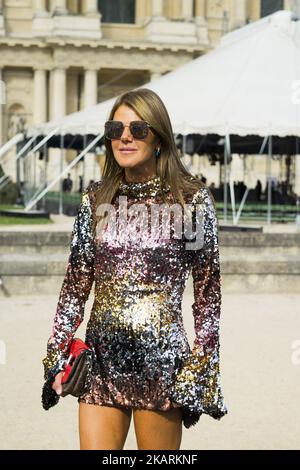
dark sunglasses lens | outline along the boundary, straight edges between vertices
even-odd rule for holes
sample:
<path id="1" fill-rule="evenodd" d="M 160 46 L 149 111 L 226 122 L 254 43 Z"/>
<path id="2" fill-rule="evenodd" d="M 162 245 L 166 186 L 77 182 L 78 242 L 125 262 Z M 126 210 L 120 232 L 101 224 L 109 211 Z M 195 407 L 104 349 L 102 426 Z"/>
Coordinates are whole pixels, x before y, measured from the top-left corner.
<path id="1" fill-rule="evenodd" d="M 120 139 L 122 135 L 124 130 L 124 124 L 120 121 L 107 121 L 105 124 L 105 137 L 109 139 Z M 147 123 L 143 121 L 132 121 L 130 124 L 130 131 L 133 137 L 137 139 L 144 139 L 147 137 L 149 128 Z"/>
<path id="2" fill-rule="evenodd" d="M 109 139 L 119 139 L 121 136 L 123 132 L 123 126 L 122 122 L 114 121 L 116 122 L 109 122 L 105 123 L 105 136 Z"/>
<path id="3" fill-rule="evenodd" d="M 143 139 L 147 137 L 148 133 L 148 127 L 147 123 L 142 121 L 138 122 L 134 122 L 133 120 L 130 125 L 130 130 L 133 137 L 137 139 Z"/>

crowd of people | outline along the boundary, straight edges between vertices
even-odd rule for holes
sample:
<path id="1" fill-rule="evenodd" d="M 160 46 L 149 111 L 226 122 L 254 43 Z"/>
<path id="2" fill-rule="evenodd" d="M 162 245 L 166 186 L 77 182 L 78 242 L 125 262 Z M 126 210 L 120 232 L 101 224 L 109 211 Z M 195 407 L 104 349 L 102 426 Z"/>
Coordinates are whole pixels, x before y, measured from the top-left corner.
<path id="1" fill-rule="evenodd" d="M 271 194 L 272 204 L 297 204 L 299 197 L 293 190 L 292 185 L 287 183 L 286 181 L 279 181 L 274 178 L 271 181 Z M 247 195 L 247 202 L 263 202 L 267 201 L 268 187 L 268 182 L 265 186 L 265 189 L 263 190 L 261 181 L 258 178 L 255 187 L 250 189 Z M 242 181 L 234 181 L 234 191 L 235 201 L 239 203 L 242 199 L 244 194 L 247 189 L 247 185 Z M 223 199 L 224 184 L 223 184 L 218 187 L 213 182 L 208 185 L 217 201 L 222 201 Z M 71 192 L 73 188 L 73 181 L 69 172 L 67 176 L 63 181 L 63 192 Z M 77 192 L 82 193 L 83 189 L 83 178 L 80 174 L 78 188 Z M 207 185 L 207 178 L 202 174 L 198 174 L 197 177 L 199 177 L 204 184 Z M 90 180 L 90 184 L 95 180 Z M 228 186 L 228 195 L 229 193 L 229 184 Z"/>
<path id="2" fill-rule="evenodd" d="M 271 196 L 272 204 L 289 204 L 294 205 L 299 203 L 300 196 L 295 193 L 291 184 L 288 184 L 287 181 L 279 181 L 274 178 L 271 181 Z M 249 189 L 246 201 L 255 203 L 266 202 L 268 198 L 268 181 L 263 190 L 261 181 L 258 178 L 254 188 Z M 247 185 L 242 181 L 234 181 L 234 194 L 236 203 L 242 200 L 244 194 L 247 189 Z M 224 184 L 217 187 L 213 181 L 208 186 L 217 201 L 223 201 Z M 207 185 L 207 179 L 202 173 L 196 176 L 198 176 L 205 185 Z M 228 183 L 228 194 L 230 194 L 230 189 Z"/>
<path id="3" fill-rule="evenodd" d="M 69 172 L 67 176 L 63 181 L 63 192 L 71 192 L 73 188 L 73 181 Z M 83 187 L 83 176 L 79 175 L 81 176 L 78 177 L 79 179 L 78 189 L 77 192 L 82 193 L 84 188 Z M 95 181 L 91 179 L 89 182 L 89 184 L 90 184 Z"/>

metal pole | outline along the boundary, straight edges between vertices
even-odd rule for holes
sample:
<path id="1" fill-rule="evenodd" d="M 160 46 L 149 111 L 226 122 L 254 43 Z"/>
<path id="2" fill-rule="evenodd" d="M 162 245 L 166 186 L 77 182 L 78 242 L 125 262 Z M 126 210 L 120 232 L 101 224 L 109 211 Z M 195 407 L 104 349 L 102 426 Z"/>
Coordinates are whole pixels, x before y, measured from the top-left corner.
<path id="1" fill-rule="evenodd" d="M 223 203 L 224 201 L 223 214 L 224 221 L 226 224 L 227 220 L 227 144 L 226 137 L 225 135 L 224 146 L 224 189 L 224 194 Z"/>
<path id="2" fill-rule="evenodd" d="M 33 165 L 34 170 L 33 179 L 33 188 L 35 192 L 36 186 L 36 175 L 37 171 L 36 166 L 36 157 L 37 153 L 35 152 L 33 152 L 34 166 Z"/>
<path id="3" fill-rule="evenodd" d="M 272 196 L 271 191 L 271 167 L 272 147 L 272 135 L 269 136 L 268 149 L 267 169 L 267 173 L 268 179 L 267 177 L 268 185 L 267 202 L 268 206 L 267 211 L 267 223 L 271 225 L 271 206 L 272 202 L 271 197 Z"/>
<path id="4" fill-rule="evenodd" d="M 235 201 L 234 188 L 232 179 L 231 168 L 230 162 L 227 161 L 227 165 L 226 174 L 228 171 L 229 175 L 228 174 L 229 178 L 228 177 L 229 182 L 230 196 L 232 211 L 233 223 L 235 223 L 236 213 Z M 225 140 L 227 148 L 227 153 L 228 157 L 231 157 L 231 153 L 230 136 L 231 135 L 227 134 Z"/>
<path id="5" fill-rule="evenodd" d="M 182 137 L 182 147 L 181 151 L 182 151 L 181 159 L 182 163 L 187 170 L 188 170 L 188 166 L 187 166 L 185 161 L 186 147 L 186 138 L 187 138 L 186 134 L 183 134 Z"/>
<path id="6" fill-rule="evenodd" d="M 20 159 L 16 160 L 16 180 L 18 189 L 20 189 L 20 160 L 18 160 Z M 17 144 L 17 153 L 18 151 L 19 146 L 20 148 L 20 144 Z"/>
<path id="7" fill-rule="evenodd" d="M 230 175 L 229 184 L 230 193 L 232 212 L 232 220 L 234 225 L 236 225 L 237 224 L 236 213 L 235 199 L 234 186 L 233 181 L 231 176 Z"/>
<path id="8" fill-rule="evenodd" d="M 80 161 L 81 157 L 87 153 L 103 136 L 103 133 L 100 133 L 94 140 L 68 165 L 64 168 L 63 173 L 64 174 L 76 164 Z M 25 212 L 31 209 L 54 185 L 58 182 L 63 175 L 58 175 L 52 182 L 48 184 L 46 188 L 35 198 L 28 202 L 28 203 L 25 208 Z"/>
<path id="9" fill-rule="evenodd" d="M 13 147 L 24 141 L 24 135 L 23 133 L 19 133 L 14 136 L 14 137 L 7 141 L 4 145 L 0 146 L 0 163 L 3 156 Z"/>
<path id="10" fill-rule="evenodd" d="M 236 215 L 235 222 L 237 224 L 239 220 L 241 214 L 249 191 L 249 188 L 247 188 L 242 198 L 238 211 Z M 259 152 L 259 155 L 261 155 L 264 151 L 266 144 L 268 140 L 268 136 L 265 136 Z"/>
<path id="11" fill-rule="evenodd" d="M 182 157 L 184 157 L 186 152 L 186 136 L 184 133 L 183 137 L 182 146 Z"/>
<path id="12" fill-rule="evenodd" d="M 84 190 L 86 182 L 85 181 L 85 171 L 86 169 L 85 160 L 87 156 L 87 154 L 83 157 L 82 164 L 82 187 Z M 83 137 L 83 148 L 86 148 L 87 144 L 87 137 L 86 132 Z"/>
<path id="13" fill-rule="evenodd" d="M 249 188 L 247 188 L 243 195 L 241 202 L 239 206 L 239 208 L 234 220 L 234 224 L 237 225 L 242 211 L 244 205 L 249 191 Z"/>
<path id="14" fill-rule="evenodd" d="M 23 188 L 24 200 L 24 204 L 25 206 L 28 200 L 29 200 L 27 196 L 27 189 L 28 171 L 26 157 L 26 155 L 25 154 L 22 158 L 23 166 Z"/>
<path id="15" fill-rule="evenodd" d="M 45 188 L 47 185 L 47 174 L 48 152 L 48 147 L 46 143 L 45 143 L 43 147 L 44 163 L 44 176 Z"/>
<path id="16" fill-rule="evenodd" d="M 46 188 L 47 184 L 47 166 L 48 154 L 48 150 L 47 143 L 45 142 L 43 147 L 44 165 L 44 188 Z M 45 195 L 42 199 L 43 209 L 44 210 L 46 210 L 46 199 Z"/>
<path id="17" fill-rule="evenodd" d="M 96 148 L 93 154 L 93 178 L 94 180 L 98 179 L 96 177 Z"/>
<path id="18" fill-rule="evenodd" d="M 63 180 L 62 176 L 63 172 L 63 164 L 64 152 L 63 148 L 64 144 L 64 137 L 61 131 L 60 136 L 60 188 L 59 207 L 59 214 L 62 215 L 63 213 Z"/>
<path id="19" fill-rule="evenodd" d="M 29 197 L 30 199 L 33 195 L 35 191 L 34 189 L 35 185 L 35 153 L 34 149 L 35 149 L 36 145 L 37 136 L 35 136 L 34 141 L 34 148 L 29 152 L 28 159 L 29 157 L 28 174 L 29 176 L 28 181 L 28 185 Z M 27 156 L 25 156 L 25 157 L 27 161 Z M 29 180 L 30 177 L 30 182 Z"/>
<path id="20" fill-rule="evenodd" d="M 43 146 L 45 142 L 46 142 L 56 133 L 59 128 L 56 128 L 50 132 L 46 137 L 33 148 L 32 151 L 36 151 L 41 147 Z M 35 136 L 31 138 L 17 154 L 16 157 L 16 159 L 20 158 L 30 146 L 32 142 L 36 139 L 36 136 Z"/>

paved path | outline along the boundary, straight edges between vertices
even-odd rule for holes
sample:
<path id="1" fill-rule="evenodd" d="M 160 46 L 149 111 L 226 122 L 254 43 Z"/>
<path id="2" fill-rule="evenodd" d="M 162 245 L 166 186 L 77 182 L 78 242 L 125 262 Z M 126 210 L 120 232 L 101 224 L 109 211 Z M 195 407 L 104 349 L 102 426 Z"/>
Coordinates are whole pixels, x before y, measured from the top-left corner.
<path id="1" fill-rule="evenodd" d="M 300 413 L 299 400 L 300 378 L 300 365 L 292 362 L 292 346 L 295 341 L 300 342 L 300 294 L 250 295 L 223 295 L 221 331 L 221 357 L 222 385 L 229 413 L 219 421 L 202 414 L 199 424 L 183 432 L 182 449 L 300 449 L 299 429 Z M 41 360 L 45 352 L 46 341 L 49 335 L 58 296 L 0 298 L 0 338 L 6 345 L 6 364 L 0 364 L 1 402 L 0 419 L 0 449 L 79 449 L 77 427 L 77 400 L 72 397 L 62 398 L 57 406 L 48 411 L 43 410 L 40 403 L 42 380 L 42 369 Z M 185 323 L 190 339 L 193 339 L 193 320 L 190 309 L 192 297 L 185 294 L 184 301 Z M 125 449 L 136 449 L 134 430 L 132 423 L 126 443 Z M 86 318 L 77 332 L 82 338 L 92 303 L 92 295 L 86 306 Z"/>

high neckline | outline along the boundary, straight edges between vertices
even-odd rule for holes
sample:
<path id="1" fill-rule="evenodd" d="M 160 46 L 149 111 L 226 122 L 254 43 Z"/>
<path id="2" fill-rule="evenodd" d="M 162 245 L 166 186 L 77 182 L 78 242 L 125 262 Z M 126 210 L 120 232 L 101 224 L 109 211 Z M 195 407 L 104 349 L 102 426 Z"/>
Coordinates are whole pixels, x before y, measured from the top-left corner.
<path id="1" fill-rule="evenodd" d="M 126 181 L 124 175 L 123 176 L 119 185 L 119 194 L 130 196 L 138 198 L 149 197 L 154 197 L 162 194 L 162 192 L 168 192 L 170 189 L 169 185 L 166 182 L 162 190 L 161 187 L 161 179 L 159 175 L 157 175 L 145 181 L 141 182 L 132 182 Z"/>

